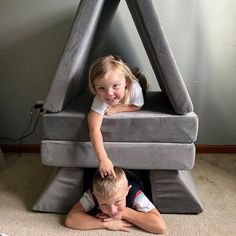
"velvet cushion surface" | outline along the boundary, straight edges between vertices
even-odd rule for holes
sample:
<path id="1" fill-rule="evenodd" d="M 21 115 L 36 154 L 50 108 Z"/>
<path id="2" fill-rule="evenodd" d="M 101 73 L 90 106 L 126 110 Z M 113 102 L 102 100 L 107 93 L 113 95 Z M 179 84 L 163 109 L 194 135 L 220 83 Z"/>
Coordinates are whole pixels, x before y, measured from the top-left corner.
<path id="1" fill-rule="evenodd" d="M 149 176 L 151 184 L 152 200 L 154 204 L 161 213 L 186 213 L 197 214 L 202 212 L 202 206 L 195 188 L 190 171 L 170 170 L 151 170 Z M 84 169 L 78 168 L 64 168 L 56 168 L 53 172 L 49 181 L 38 198 L 33 207 L 34 211 L 48 212 L 63 213 L 67 213 L 70 209 L 80 198 L 84 190 L 84 185 L 88 180 L 84 174 Z"/>
<path id="2" fill-rule="evenodd" d="M 149 92 L 147 95 L 144 107 L 140 111 L 134 112 L 126 112 L 114 114 L 110 116 L 105 116 L 101 128 L 104 141 L 115 142 L 148 142 L 179 143 L 191 143 L 196 140 L 198 128 L 198 116 L 193 111 L 184 115 L 177 115 L 162 92 Z M 79 96 L 62 111 L 57 113 L 53 113 L 47 112 L 43 117 L 43 139 L 50 140 L 63 140 L 86 141 L 90 140 L 88 132 L 87 115 L 91 107 L 93 96 L 86 93 L 80 96 Z"/>
<path id="3" fill-rule="evenodd" d="M 181 169 L 192 169 L 195 159 L 195 145 L 193 144 L 156 143 L 152 143 L 110 142 L 105 142 L 104 145 L 108 155 L 114 165 L 124 168 L 135 169 L 172 169 L 176 170 Z M 75 167 L 98 167 L 98 163 L 91 144 L 90 142 L 67 141 L 53 140 L 43 140 L 41 144 L 41 160 L 44 165 L 54 166 Z"/>
<path id="4" fill-rule="evenodd" d="M 185 114 L 193 111 L 193 105 L 182 77 L 169 44 L 165 34 L 158 17 L 153 1 L 149 1 L 137 0 L 133 1 L 127 0 L 126 2 L 128 6 L 133 19 L 150 61 L 161 89 L 166 95 L 171 103 L 173 108 L 177 114 Z"/>

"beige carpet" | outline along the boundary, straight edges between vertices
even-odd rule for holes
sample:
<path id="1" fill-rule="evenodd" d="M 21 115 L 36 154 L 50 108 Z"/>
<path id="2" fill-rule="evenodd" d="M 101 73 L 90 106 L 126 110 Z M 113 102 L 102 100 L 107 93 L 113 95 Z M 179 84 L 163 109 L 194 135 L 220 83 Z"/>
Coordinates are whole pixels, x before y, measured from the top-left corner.
<path id="1" fill-rule="evenodd" d="M 39 154 L 24 154 L 20 156 L 8 154 L 5 158 L 7 162 L 6 168 L 0 171 L 0 233 L 4 233 L 10 236 L 38 236 L 42 235 L 47 236 L 53 235 L 58 236 L 68 236 L 89 235 L 93 236 L 106 235 L 124 235 L 125 233 L 102 230 L 88 231 L 79 231 L 68 229 L 63 226 L 64 215 L 32 212 L 31 208 L 40 190 L 47 179 L 51 171 L 51 167 L 46 167 L 40 164 Z M 236 154 L 202 154 L 197 156 L 196 164 L 192 172 L 197 188 L 198 192 L 203 204 L 204 212 L 199 215 L 163 215 L 168 225 L 168 231 L 165 235 L 172 236 L 223 236 L 232 236 L 236 235 Z M 134 227 L 128 235 L 152 235 L 135 228 Z"/>

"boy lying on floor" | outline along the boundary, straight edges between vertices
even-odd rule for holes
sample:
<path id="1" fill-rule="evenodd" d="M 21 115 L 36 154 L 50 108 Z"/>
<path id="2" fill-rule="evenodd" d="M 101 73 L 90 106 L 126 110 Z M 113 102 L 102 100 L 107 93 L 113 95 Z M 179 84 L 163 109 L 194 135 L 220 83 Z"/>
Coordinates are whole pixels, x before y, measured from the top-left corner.
<path id="1" fill-rule="evenodd" d="M 166 226 L 164 220 L 157 209 L 155 207 L 144 194 L 141 189 L 141 184 L 133 179 L 127 179 L 125 172 L 120 168 L 114 167 L 116 178 L 109 176 L 102 178 L 97 170 L 94 176 L 92 186 L 93 191 L 89 190 L 85 192 L 81 198 L 72 208 L 67 215 L 65 221 L 65 226 L 75 229 L 87 230 L 90 229 L 105 229 L 117 231 L 124 231 L 128 232 L 130 227 L 134 225 L 148 232 L 155 233 L 164 234 Z M 88 213 L 96 207 L 101 211 L 95 216 Z"/>

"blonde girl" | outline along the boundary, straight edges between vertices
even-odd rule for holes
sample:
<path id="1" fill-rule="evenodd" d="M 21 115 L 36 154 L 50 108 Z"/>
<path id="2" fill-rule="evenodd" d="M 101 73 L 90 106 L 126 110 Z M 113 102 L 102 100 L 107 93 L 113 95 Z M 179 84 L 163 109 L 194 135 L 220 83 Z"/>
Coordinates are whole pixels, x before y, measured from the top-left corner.
<path id="1" fill-rule="evenodd" d="M 113 165 L 106 152 L 104 147 L 102 134 L 101 131 L 101 127 L 104 115 L 111 115 L 120 112 L 131 112 L 140 110 L 144 103 L 144 96 L 147 88 L 147 84 L 145 76 L 136 67 L 133 71 L 117 56 L 108 55 L 108 56 L 99 58 L 90 68 L 89 77 L 89 85 L 91 92 L 95 94 L 91 109 L 88 115 L 88 123 L 91 142 L 99 163 L 99 171 L 102 177 L 109 175 L 115 177 L 115 173 L 113 169 Z"/>

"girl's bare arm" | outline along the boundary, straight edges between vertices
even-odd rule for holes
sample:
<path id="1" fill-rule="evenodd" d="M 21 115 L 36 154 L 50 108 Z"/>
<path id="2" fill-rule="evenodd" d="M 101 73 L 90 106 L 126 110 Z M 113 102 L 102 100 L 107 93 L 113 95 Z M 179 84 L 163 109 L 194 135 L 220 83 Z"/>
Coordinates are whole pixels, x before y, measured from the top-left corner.
<path id="1" fill-rule="evenodd" d="M 103 119 L 103 115 L 100 114 L 91 110 L 88 115 L 88 120 L 89 132 L 92 145 L 95 153 L 98 159 L 99 165 L 99 170 L 103 178 L 106 174 L 113 175 L 115 178 L 115 174 L 113 169 L 113 165 L 106 152 L 103 142 L 103 137 L 101 131 L 101 127 Z"/>

